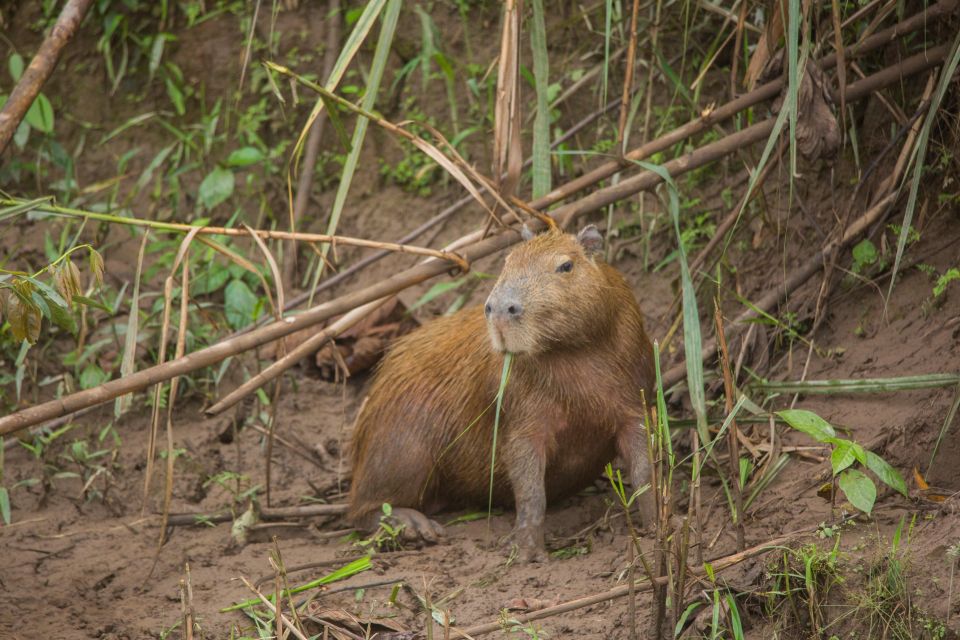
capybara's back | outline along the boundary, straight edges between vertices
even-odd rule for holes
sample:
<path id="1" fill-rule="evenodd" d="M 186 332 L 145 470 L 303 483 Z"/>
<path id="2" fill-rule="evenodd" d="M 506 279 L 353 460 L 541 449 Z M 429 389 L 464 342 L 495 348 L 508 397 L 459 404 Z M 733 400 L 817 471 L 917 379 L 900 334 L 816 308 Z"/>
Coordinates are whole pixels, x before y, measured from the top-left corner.
<path id="1" fill-rule="evenodd" d="M 494 502 L 506 506 L 516 503 L 518 540 L 523 547 L 542 548 L 542 519 L 546 501 L 561 498 L 586 487 L 618 452 L 630 462 L 634 482 L 646 482 L 646 443 L 642 426 L 641 391 L 653 387 L 652 351 L 635 297 L 619 272 L 599 259 L 599 233 L 590 226 L 576 236 L 553 231 L 530 238 L 511 253 L 485 306 L 468 308 L 429 323 L 396 342 L 381 365 L 357 419 L 352 444 L 353 475 L 349 516 L 358 526 L 375 527 L 383 502 L 419 514 L 466 506 L 485 506 L 489 495 L 496 397 L 506 351 L 514 354 L 503 402 L 494 473 Z M 419 529 L 425 518 L 403 522 Z M 650 517 L 653 507 L 647 498 L 643 516 Z"/>

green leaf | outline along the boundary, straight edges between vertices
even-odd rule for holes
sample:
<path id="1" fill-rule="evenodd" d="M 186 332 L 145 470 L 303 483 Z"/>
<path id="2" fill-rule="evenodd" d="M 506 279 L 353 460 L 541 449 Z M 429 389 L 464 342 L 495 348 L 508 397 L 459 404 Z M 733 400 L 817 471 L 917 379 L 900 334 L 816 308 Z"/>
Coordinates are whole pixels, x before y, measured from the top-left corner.
<path id="1" fill-rule="evenodd" d="M 179 116 L 183 116 L 185 113 L 185 105 L 183 93 L 173 80 L 169 76 L 165 80 L 165 84 L 168 94 Z"/>
<path id="2" fill-rule="evenodd" d="M 818 415 L 810 411 L 797 409 L 790 409 L 776 412 L 787 424 L 796 429 L 811 436 L 816 440 L 822 442 L 826 442 L 828 438 L 836 438 L 836 433 L 833 427 Z"/>
<path id="3" fill-rule="evenodd" d="M 257 305 L 257 297 L 242 279 L 234 279 L 227 286 L 225 290 L 225 312 L 228 322 L 232 328 L 239 329 L 257 319 L 254 315 Z"/>
<path id="4" fill-rule="evenodd" d="M 853 247 L 852 253 L 855 266 L 861 267 L 874 264 L 878 260 L 879 254 L 874 244 L 869 239 L 865 239 Z"/>
<path id="5" fill-rule="evenodd" d="M 8 60 L 8 66 L 10 74 L 14 83 L 19 82 L 24 68 L 24 60 L 19 54 L 13 53 Z"/>
<path id="6" fill-rule="evenodd" d="M 408 312 L 411 312 L 447 292 L 456 289 L 464 284 L 469 279 L 465 276 L 448 282 L 440 282 L 435 284 L 424 294 L 409 307 Z"/>
<path id="7" fill-rule="evenodd" d="M 839 441 L 836 447 L 831 454 L 831 464 L 833 471 L 833 475 L 837 475 L 856 461 L 856 457 L 848 441 Z"/>
<path id="8" fill-rule="evenodd" d="M 0 486 L 0 517 L 5 525 L 11 525 L 11 511 L 8 491 L 6 487 Z"/>
<path id="9" fill-rule="evenodd" d="M 54 115 L 52 106 L 49 100 L 44 94 L 40 93 L 30 107 L 26 114 L 25 119 L 33 128 L 44 133 L 52 133 L 54 126 Z"/>
<path id="10" fill-rule="evenodd" d="M 68 304 L 56 290 L 45 283 L 32 277 L 27 278 L 35 287 L 34 298 L 44 315 L 53 323 L 72 334 L 76 334 L 77 328 L 75 319 Z M 42 299 L 42 304 L 36 300 L 36 296 Z"/>
<path id="11" fill-rule="evenodd" d="M 91 389 L 98 386 L 107 380 L 109 376 L 95 363 L 90 363 L 82 371 L 79 378 L 79 384 L 82 389 Z"/>
<path id="12" fill-rule="evenodd" d="M 907 487 L 903 478 L 898 471 L 878 455 L 867 449 L 865 466 L 873 472 L 883 482 L 907 498 L 908 495 Z"/>
<path id="13" fill-rule="evenodd" d="M 234 174 L 228 169 L 217 167 L 206 176 L 199 187 L 198 197 L 202 205 L 207 209 L 211 209 L 222 203 L 232 195 L 234 188 L 235 181 Z"/>
<path id="14" fill-rule="evenodd" d="M 261 161 L 264 157 L 264 153 L 255 147 L 249 146 L 232 151 L 227 159 L 226 163 L 228 167 L 243 167 L 251 165 Z"/>
<path id="15" fill-rule="evenodd" d="M 870 478 L 860 471 L 856 469 L 847 469 L 840 476 L 839 481 L 839 485 L 842 490 L 851 504 L 858 509 L 868 514 L 870 513 L 875 502 L 876 498 L 876 486 Z"/>

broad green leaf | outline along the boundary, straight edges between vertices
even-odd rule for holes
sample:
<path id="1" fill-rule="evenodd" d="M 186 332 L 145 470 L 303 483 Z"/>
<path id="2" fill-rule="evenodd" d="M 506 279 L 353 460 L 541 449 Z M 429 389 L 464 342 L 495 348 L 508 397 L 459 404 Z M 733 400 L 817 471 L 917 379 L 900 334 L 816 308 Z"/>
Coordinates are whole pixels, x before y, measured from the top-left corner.
<path id="1" fill-rule="evenodd" d="M 35 129 L 44 133 L 52 133 L 54 126 L 54 114 L 52 106 L 48 98 L 41 92 L 31 105 L 24 119 Z"/>
<path id="2" fill-rule="evenodd" d="M 235 329 L 241 328 L 257 319 L 254 315 L 257 308 L 257 297 L 242 279 L 234 279 L 227 286 L 225 290 L 225 312 L 229 325 Z"/>
<path id="3" fill-rule="evenodd" d="M 856 458 L 848 441 L 840 441 L 831 454 L 831 464 L 833 471 L 833 475 L 837 475 L 856 461 Z"/>
<path id="4" fill-rule="evenodd" d="M 19 54 L 13 53 L 8 60 L 8 66 L 11 77 L 14 83 L 19 82 L 24 68 L 24 60 Z"/>
<path id="5" fill-rule="evenodd" d="M 839 485 L 842 490 L 851 504 L 858 509 L 868 514 L 872 511 L 876 498 L 876 486 L 870 478 L 860 471 L 856 469 L 847 469 L 840 476 L 839 481 Z"/>
<path id="6" fill-rule="evenodd" d="M 228 167 L 245 167 L 260 162 L 264 157 L 264 153 L 255 147 L 248 146 L 233 151 L 227 159 L 226 163 Z"/>
<path id="7" fill-rule="evenodd" d="M 836 438 L 836 433 L 833 427 L 818 415 L 810 411 L 798 409 L 788 409 L 776 413 L 793 428 L 809 435 L 818 441 L 825 442 L 829 438 Z"/>
<path id="8" fill-rule="evenodd" d="M 82 371 L 79 378 L 79 384 L 82 389 L 91 389 L 98 386 L 107 380 L 109 376 L 95 363 L 90 363 Z"/>
<path id="9" fill-rule="evenodd" d="M 201 204 L 208 209 L 212 209 L 226 200 L 232 195 L 234 188 L 235 181 L 234 174 L 228 169 L 217 167 L 207 175 L 201 183 L 199 188 L 198 197 Z"/>
<path id="10" fill-rule="evenodd" d="M 865 466 L 878 476 L 881 481 L 906 497 L 908 496 L 907 487 L 903 478 L 898 471 L 878 455 L 867 449 Z"/>

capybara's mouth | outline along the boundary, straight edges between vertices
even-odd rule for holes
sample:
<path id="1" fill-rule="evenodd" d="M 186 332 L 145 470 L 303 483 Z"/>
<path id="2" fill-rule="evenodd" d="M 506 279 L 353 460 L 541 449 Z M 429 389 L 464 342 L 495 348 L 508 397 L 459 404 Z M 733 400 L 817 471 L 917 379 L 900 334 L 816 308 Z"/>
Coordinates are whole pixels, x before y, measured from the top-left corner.
<path id="1" fill-rule="evenodd" d="M 525 348 L 520 340 L 519 341 L 512 330 L 511 332 L 512 327 L 504 327 L 495 322 L 488 322 L 488 328 L 490 337 L 491 345 L 494 351 L 498 353 L 519 353 L 525 351 Z"/>

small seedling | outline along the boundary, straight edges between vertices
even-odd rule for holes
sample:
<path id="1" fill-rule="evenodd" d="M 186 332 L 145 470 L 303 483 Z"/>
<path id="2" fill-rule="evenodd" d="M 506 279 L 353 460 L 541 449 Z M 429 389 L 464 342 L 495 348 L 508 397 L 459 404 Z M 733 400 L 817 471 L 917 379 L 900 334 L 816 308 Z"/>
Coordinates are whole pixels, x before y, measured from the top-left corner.
<path id="1" fill-rule="evenodd" d="M 392 517 L 392 506 L 388 503 L 382 503 L 382 513 L 377 530 L 370 537 L 357 540 L 355 544 L 365 550 L 375 549 L 379 551 L 394 551 L 403 549 L 402 540 L 402 534 L 406 525 L 396 523 Z"/>
<path id="2" fill-rule="evenodd" d="M 831 462 L 833 476 L 839 480 L 839 485 L 850 502 L 854 507 L 868 514 L 872 511 L 876 499 L 877 491 L 874 481 L 859 469 L 853 467 L 854 462 L 873 472 L 880 480 L 906 497 L 908 496 L 906 485 L 901 475 L 888 463 L 882 458 L 854 441 L 837 437 L 835 429 L 821 417 L 811 411 L 793 409 L 776 412 L 790 426 L 812 437 L 817 441 L 832 445 Z"/>

